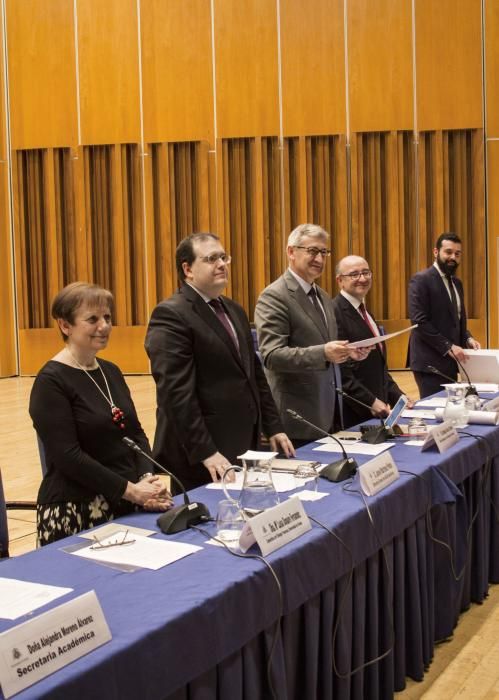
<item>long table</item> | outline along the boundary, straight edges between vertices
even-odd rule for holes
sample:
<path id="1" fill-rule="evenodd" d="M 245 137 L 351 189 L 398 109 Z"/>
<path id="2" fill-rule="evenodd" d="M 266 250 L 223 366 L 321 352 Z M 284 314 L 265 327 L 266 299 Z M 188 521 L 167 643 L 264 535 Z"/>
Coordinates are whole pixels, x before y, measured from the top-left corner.
<path id="1" fill-rule="evenodd" d="M 320 480 L 320 489 L 330 496 L 304 506 L 313 519 L 311 531 L 267 557 L 281 582 L 283 614 L 279 615 L 281 601 L 272 575 L 260 560 L 236 558 L 223 549 L 206 543 L 206 538 L 195 530 L 177 534 L 175 539 L 203 546 L 202 550 L 158 571 L 121 572 L 68 554 L 63 548 L 82 540 L 76 537 L 0 563 L 0 576 L 71 587 L 74 592 L 37 613 L 89 590 L 95 590 L 112 633 L 112 641 L 19 694 L 17 698 L 105 698 L 109 700 L 253 699 L 270 697 L 269 674 L 278 699 L 388 698 L 404 687 L 407 676 L 420 680 L 432 659 L 434 643 L 451 635 L 460 614 L 473 601 L 483 601 L 490 582 L 499 582 L 499 428 L 471 425 L 467 430 L 481 439 L 464 436 L 444 455 L 398 444 L 391 451 L 401 473 L 400 479 L 378 495 L 367 499 L 369 511 L 358 491 L 358 476 L 350 486 Z M 193 498 L 205 502 L 214 514 L 221 493 L 204 488 L 192 492 Z M 123 519 L 126 524 L 156 529 L 155 514 L 136 514 Z M 299 451 L 302 458 L 318 458 L 311 445 Z M 277 626 L 279 630 L 268 673 L 267 665 Z M 13 622 L 0 619 L 0 632 L 24 619 Z M 316 523 L 315 519 L 332 530 L 334 535 Z M 492 458 L 489 468 L 485 468 L 488 453 Z M 215 534 L 214 523 L 205 526 Z"/>

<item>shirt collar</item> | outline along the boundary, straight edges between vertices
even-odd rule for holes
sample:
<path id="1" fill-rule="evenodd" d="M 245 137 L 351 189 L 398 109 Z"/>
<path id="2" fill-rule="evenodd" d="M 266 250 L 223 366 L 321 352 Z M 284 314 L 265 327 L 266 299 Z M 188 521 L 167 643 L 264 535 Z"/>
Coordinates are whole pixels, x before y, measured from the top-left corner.
<path id="1" fill-rule="evenodd" d="M 298 282 L 302 288 L 304 292 L 308 295 L 308 294 L 313 287 L 315 288 L 315 285 L 309 283 L 297 274 L 290 268 L 288 268 L 289 271 Z"/>
<path id="2" fill-rule="evenodd" d="M 348 300 L 356 310 L 358 310 L 360 305 L 363 301 L 362 302 L 358 299 L 347 292 L 341 289 L 340 294 Z"/>
<path id="3" fill-rule="evenodd" d="M 206 303 L 209 303 L 212 299 L 203 293 L 192 284 L 186 280 L 185 279 L 185 284 L 186 284 L 192 288 Z"/>

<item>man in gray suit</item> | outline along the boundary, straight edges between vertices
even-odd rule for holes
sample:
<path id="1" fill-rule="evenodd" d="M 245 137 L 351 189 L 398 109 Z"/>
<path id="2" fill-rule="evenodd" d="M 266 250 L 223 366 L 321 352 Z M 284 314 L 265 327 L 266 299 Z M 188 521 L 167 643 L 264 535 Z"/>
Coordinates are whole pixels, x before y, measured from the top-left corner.
<path id="1" fill-rule="evenodd" d="M 288 238 L 287 252 L 289 267 L 285 273 L 263 291 L 256 304 L 255 317 L 259 346 L 268 381 L 286 432 L 296 446 L 320 438 L 318 431 L 294 419 L 287 413 L 287 409 L 293 409 L 311 422 L 328 432 L 341 425 L 341 417 L 335 416 L 335 388 L 339 380 L 338 364 L 350 358 L 358 360 L 367 356 L 367 351 L 350 350 L 346 347 L 348 340 L 338 341 L 335 317 L 330 296 L 314 283 L 322 274 L 327 258 L 330 254 L 328 233 L 318 225 L 304 224 L 297 227 Z"/>

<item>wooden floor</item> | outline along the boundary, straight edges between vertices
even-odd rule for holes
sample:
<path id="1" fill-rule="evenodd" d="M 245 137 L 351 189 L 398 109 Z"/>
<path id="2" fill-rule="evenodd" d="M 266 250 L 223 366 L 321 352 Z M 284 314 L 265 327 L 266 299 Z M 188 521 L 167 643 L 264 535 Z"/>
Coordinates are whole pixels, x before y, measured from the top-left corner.
<path id="1" fill-rule="evenodd" d="M 414 700 L 421 697 L 427 700 L 499 700 L 499 585 L 491 587 L 488 599 L 481 606 L 474 605 L 462 617 L 452 640 L 436 647 L 434 660 L 422 683 L 409 681 L 406 690 L 396 695 L 396 700 Z M 41 474 L 36 440 L 27 409 L 32 382 L 31 378 L 0 379 L 0 432 L 1 446 L 0 467 L 7 500 L 35 500 Z M 127 378 L 143 427 L 152 441 L 155 425 L 155 393 L 153 379 L 149 376 L 135 376 Z M 9 517 L 10 549 L 11 555 L 18 556 L 35 547 L 34 524 L 35 519 L 32 511 L 11 511 Z M 394 376 L 402 389 L 412 397 L 417 399 L 417 391 L 410 372 L 393 372 Z"/>

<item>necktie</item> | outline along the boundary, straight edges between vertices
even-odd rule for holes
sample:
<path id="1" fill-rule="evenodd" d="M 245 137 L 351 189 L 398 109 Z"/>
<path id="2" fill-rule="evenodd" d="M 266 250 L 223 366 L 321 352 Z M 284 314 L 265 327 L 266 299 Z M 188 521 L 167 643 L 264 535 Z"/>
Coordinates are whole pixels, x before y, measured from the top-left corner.
<path id="1" fill-rule="evenodd" d="M 308 293 L 308 295 L 312 303 L 319 315 L 324 326 L 327 331 L 327 324 L 324 312 L 319 302 L 317 293 L 315 287 L 312 286 Z"/>
<path id="2" fill-rule="evenodd" d="M 454 312 L 456 319 L 459 319 L 459 313 L 456 293 L 455 290 L 451 274 L 445 276 L 448 283 L 450 294 L 451 301 Z"/>
<path id="3" fill-rule="evenodd" d="M 362 316 L 366 324 L 371 332 L 373 336 L 377 336 L 378 334 L 373 327 L 372 323 L 367 313 L 364 303 L 361 303 L 358 308 L 358 309 Z M 384 355 L 385 350 L 384 343 L 378 343 L 378 347 Z"/>
<path id="4" fill-rule="evenodd" d="M 214 310 L 217 317 L 224 327 L 232 340 L 239 353 L 239 345 L 237 337 L 230 323 L 226 313 L 223 305 L 219 298 L 214 299 L 210 300 L 209 304 Z"/>

